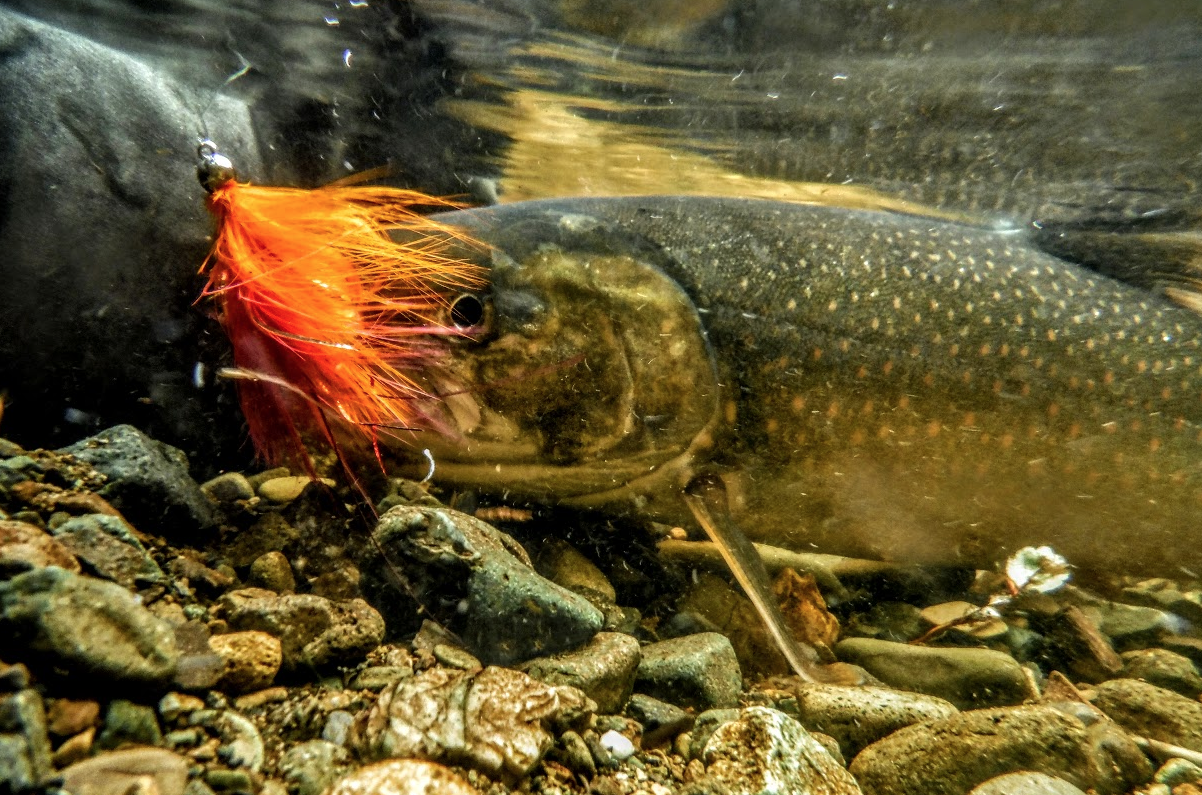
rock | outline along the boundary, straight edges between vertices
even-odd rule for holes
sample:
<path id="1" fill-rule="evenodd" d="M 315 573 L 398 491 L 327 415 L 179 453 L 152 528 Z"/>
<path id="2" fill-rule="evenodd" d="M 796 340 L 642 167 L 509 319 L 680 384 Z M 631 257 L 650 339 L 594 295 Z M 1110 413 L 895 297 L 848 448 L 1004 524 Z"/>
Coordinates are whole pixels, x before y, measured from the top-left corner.
<path id="1" fill-rule="evenodd" d="M 0 697 L 0 791 L 18 793 L 37 789 L 49 778 L 51 771 L 51 749 L 48 737 L 44 707 L 41 696 L 34 689 L 25 689 Z"/>
<path id="2" fill-rule="evenodd" d="M 300 532 L 278 513 L 271 512 L 264 515 L 248 528 L 234 535 L 223 547 L 223 552 L 229 564 L 235 567 L 251 566 L 256 559 L 269 552 L 286 550 L 297 544 L 300 538 Z"/>
<path id="3" fill-rule="evenodd" d="M 281 758 L 278 765 L 279 772 L 291 789 L 295 789 L 296 795 L 321 795 L 329 789 L 330 785 L 346 772 L 349 766 L 349 758 L 346 748 L 325 740 L 311 740 L 294 746 L 286 751 Z"/>
<path id="4" fill-rule="evenodd" d="M 98 724 L 100 710 L 100 703 L 90 700 L 72 700 L 60 698 L 51 702 L 47 715 L 47 729 L 49 733 L 58 737 L 67 737 L 75 735 Z"/>
<path id="5" fill-rule="evenodd" d="M 1202 693 L 1202 680 L 1194 663 L 1188 658 L 1165 649 L 1145 649 L 1126 652 L 1121 656 L 1124 664 L 1121 678 L 1140 679 L 1157 686 L 1174 691 L 1194 700 Z"/>
<path id="6" fill-rule="evenodd" d="M 161 698 L 157 706 L 159 714 L 164 721 L 170 722 L 205 708 L 204 701 L 198 697 L 181 693 L 171 692 Z"/>
<path id="7" fill-rule="evenodd" d="M 489 667 L 477 673 L 430 669 L 381 692 L 374 706 L 354 726 L 351 741 L 363 759 L 390 757 L 416 757 L 468 766 L 493 777 L 499 776 L 515 780 L 529 774 L 553 743 L 550 727 L 571 725 L 595 709 L 595 705 L 574 687 L 546 685 L 512 669 Z"/>
<path id="8" fill-rule="evenodd" d="M 201 490 L 211 499 L 220 504 L 230 504 L 242 500 L 248 500 L 255 496 L 255 491 L 246 477 L 238 472 L 226 472 L 211 479 L 200 486 Z"/>
<path id="9" fill-rule="evenodd" d="M 626 707 L 626 713 L 643 727 L 643 747 L 648 748 L 670 741 L 683 732 L 687 731 L 693 726 L 694 718 L 690 713 L 676 706 L 642 694 L 635 694 L 629 697 Z"/>
<path id="10" fill-rule="evenodd" d="M 210 648 L 223 660 L 224 666 L 216 687 L 234 694 L 239 694 L 268 687 L 274 679 L 282 664 L 282 645 L 279 639 L 267 633 L 258 631 L 246 631 L 214 636 L 209 639 Z"/>
<path id="11" fill-rule="evenodd" d="M 186 759 L 168 750 L 155 748 L 137 748 L 109 752 L 76 763 L 61 771 L 64 789 L 74 795 L 126 795 L 145 778 L 151 778 L 159 795 L 183 795 L 188 780 L 189 764 Z"/>
<path id="12" fill-rule="evenodd" d="M 91 756 L 95 745 L 96 727 L 91 727 L 63 741 L 54 752 L 51 759 L 57 768 L 64 768 Z"/>
<path id="13" fill-rule="evenodd" d="M 568 542 L 556 539 L 545 544 L 541 550 L 535 563 L 540 574 L 555 583 L 587 598 L 609 604 L 615 604 L 617 597 L 613 586 L 596 565 Z"/>
<path id="14" fill-rule="evenodd" d="M 641 655 L 638 641 L 629 635 L 602 632 L 598 634 L 582 649 L 547 658 L 538 658 L 521 665 L 520 669 L 534 678 L 552 685 L 568 685 L 578 688 L 596 703 L 598 711 L 606 714 L 619 712 L 631 695 Z"/>
<path id="15" fill-rule="evenodd" d="M 1188 760 L 1177 758 L 1166 760 L 1164 765 L 1154 773 L 1153 780 L 1158 783 L 1171 787 L 1175 787 L 1181 784 L 1192 784 L 1202 781 L 1202 767 Z"/>
<path id="16" fill-rule="evenodd" d="M 1082 790 L 1062 779 L 1035 772 L 1017 772 L 993 778 L 972 789 L 969 795 L 1086 795 Z"/>
<path id="17" fill-rule="evenodd" d="M 704 788 L 739 795 L 792 795 L 797 792 L 818 795 L 860 795 L 861 791 L 855 780 L 797 722 L 780 712 L 766 707 L 750 707 L 741 711 L 738 719 L 721 725 L 706 743 L 702 758 L 706 766 Z"/>
<path id="18" fill-rule="evenodd" d="M 395 684 L 401 680 L 410 677 L 414 673 L 412 667 L 400 666 L 370 666 L 358 672 L 351 681 L 349 685 L 352 689 L 360 689 L 378 691 Z"/>
<path id="19" fill-rule="evenodd" d="M 1123 663 L 1107 636 L 1100 630 L 1095 621 L 1096 615 L 1092 610 L 1088 612 L 1075 606 L 1070 606 L 1051 615 L 1037 620 L 1037 627 L 1046 637 L 1046 646 L 1051 664 L 1077 680 L 1093 683 L 1104 681 L 1117 675 L 1122 669 Z"/>
<path id="20" fill-rule="evenodd" d="M 231 709 L 224 709 L 213 724 L 221 736 L 222 744 L 218 750 L 219 757 L 231 767 L 243 768 L 257 773 L 261 768 L 264 760 L 265 750 L 262 738 L 255 724 L 237 712 Z"/>
<path id="21" fill-rule="evenodd" d="M 851 762 L 850 771 L 867 795 L 910 795 L 919 791 L 925 795 L 961 795 L 989 779 L 1012 772 L 1037 772 L 1061 778 L 1079 788 L 1096 790 L 1097 795 L 1118 795 L 1147 780 L 1152 773 L 1147 761 L 1133 741 L 1105 720 L 1091 726 L 1050 706 L 1023 706 L 975 710 L 906 727 L 863 749 Z"/>
<path id="22" fill-rule="evenodd" d="M 482 663 L 474 656 L 456 645 L 444 644 L 435 644 L 431 651 L 436 661 L 445 667 L 468 671 L 477 671 L 483 668 Z"/>
<path id="23" fill-rule="evenodd" d="M 906 726 L 924 721 L 948 718 L 958 711 L 950 702 L 936 697 L 875 687 L 855 687 L 804 682 L 792 689 L 796 699 L 799 723 L 808 731 L 824 733 L 834 738 L 845 758 L 850 759 L 866 746 Z"/>
<path id="24" fill-rule="evenodd" d="M 268 704 L 286 701 L 289 696 L 288 688 L 276 686 L 237 697 L 234 701 L 234 705 L 238 710 L 247 711 L 254 710 Z"/>
<path id="25" fill-rule="evenodd" d="M 160 584 L 166 581 L 165 575 L 124 521 L 117 517 L 99 514 L 72 517 L 53 530 L 55 538 L 94 573 L 131 590 L 151 584 Z"/>
<path id="26" fill-rule="evenodd" d="M 30 569 L 48 566 L 56 566 L 76 573 L 80 571 L 79 563 L 71 552 L 49 534 L 37 526 L 18 521 L 2 520 L 0 524 L 0 578 L 14 576 Z"/>
<path id="27" fill-rule="evenodd" d="M 153 708 L 122 699 L 114 699 L 107 707 L 102 728 L 96 740 L 97 747 L 104 749 L 115 749 L 124 745 L 147 746 L 162 745 L 162 734 Z"/>
<path id="28" fill-rule="evenodd" d="M 557 740 L 555 746 L 547 754 L 548 758 L 561 763 L 574 773 L 590 778 L 596 775 L 596 762 L 585 740 L 576 731 L 568 730 L 563 732 Z"/>
<path id="29" fill-rule="evenodd" d="M 22 690 L 30 687 L 30 676 L 28 668 L 20 663 L 10 665 L 0 662 L 0 690 L 9 692 Z"/>
<path id="30" fill-rule="evenodd" d="M 636 687 L 640 692 L 679 706 L 694 707 L 700 710 L 736 706 L 742 686 L 742 675 L 731 643 L 725 636 L 715 633 L 700 633 L 651 644 L 643 648 L 641 661 L 636 672 Z"/>
<path id="31" fill-rule="evenodd" d="M 297 499 L 306 488 L 313 482 L 319 482 L 329 488 L 335 487 L 337 483 L 327 478 L 314 479 L 304 475 L 297 476 L 281 476 L 262 481 L 257 488 L 258 495 L 265 501 L 279 505 L 289 503 Z"/>
<path id="32" fill-rule="evenodd" d="M 600 631 L 605 618 L 587 599 L 539 576 L 513 541 L 478 519 L 449 509 L 414 506 L 395 506 L 381 518 L 374 535 L 390 558 L 402 564 L 432 613 L 443 616 L 476 656 L 486 663 L 510 664 L 579 647 Z M 465 583 L 463 611 L 449 614 L 441 605 L 447 603 L 447 583 Z M 461 600 L 453 598 L 448 601 L 455 605 Z"/>
<path id="33" fill-rule="evenodd" d="M 459 776 L 447 768 L 431 762 L 412 759 L 399 759 L 382 762 L 362 768 L 336 782 L 328 795 L 478 795 L 478 791 Z"/>
<path id="34" fill-rule="evenodd" d="M 223 614 L 231 629 L 246 631 L 253 630 L 264 632 L 280 639 L 282 646 L 282 664 L 285 669 L 319 668 L 355 662 L 382 642 L 385 626 L 380 614 L 361 599 L 336 602 L 311 594 L 281 595 L 261 589 L 243 589 L 225 594 L 220 601 Z"/>
<path id="35" fill-rule="evenodd" d="M 985 641 L 1001 639 L 1010 630 L 1005 621 L 995 616 L 984 616 L 980 614 L 981 607 L 969 602 L 961 601 L 952 601 L 929 606 L 923 609 L 920 614 L 923 621 L 931 628 L 950 625 L 946 631 L 952 633 L 961 633 L 977 640 Z"/>
<path id="36" fill-rule="evenodd" d="M 108 481 L 99 493 L 141 530 L 194 542 L 197 533 L 215 528 L 218 517 L 213 505 L 188 474 L 188 461 L 180 450 L 152 439 L 132 426 L 119 425 L 61 450 L 88 464 L 106 476 Z"/>
<path id="37" fill-rule="evenodd" d="M 335 710 L 329 714 L 322 732 L 322 739 L 326 740 L 341 746 L 346 744 L 350 730 L 355 718 L 353 714 L 345 710 Z"/>
<path id="38" fill-rule="evenodd" d="M 296 583 L 290 562 L 280 551 L 272 551 L 264 554 L 255 559 L 251 565 L 249 575 L 249 584 L 254 587 L 261 588 L 282 594 L 293 593 L 296 589 Z"/>
<path id="39" fill-rule="evenodd" d="M 1202 638 L 1195 638 L 1186 636 L 1170 635 L 1161 640 L 1160 647 L 1188 658 L 1197 666 L 1202 664 Z"/>
<path id="40" fill-rule="evenodd" d="M 865 637 L 904 643 L 915 639 L 922 635 L 925 629 L 925 623 L 922 619 L 920 608 L 904 602 L 883 601 L 876 603 L 865 613 L 855 614 L 844 629 L 844 637 Z"/>
<path id="41" fill-rule="evenodd" d="M 737 720 L 741 714 L 738 708 L 719 708 L 707 710 L 698 715 L 694 724 L 691 734 L 688 752 L 688 758 L 699 761 L 703 755 L 705 747 L 713 733 L 722 725 Z"/>
<path id="42" fill-rule="evenodd" d="M 226 573 L 209 567 L 189 554 L 181 554 L 174 557 L 168 564 L 168 570 L 171 576 L 179 580 L 187 580 L 187 586 L 210 598 L 215 597 L 228 590 L 235 584 L 236 578 Z"/>
<path id="43" fill-rule="evenodd" d="M 1176 693 L 1145 682 L 1129 679 L 1116 679 L 1100 684 L 1095 688 L 1092 704 L 1133 734 L 1202 752 L 1202 704 Z"/>
<path id="44" fill-rule="evenodd" d="M 946 699 L 959 709 L 1018 703 L 1030 696 L 1029 688 L 1020 664 L 1007 654 L 989 649 L 925 647 L 864 638 L 854 638 L 840 642 L 834 650 L 840 660 L 860 666 L 889 686 Z"/>
<path id="45" fill-rule="evenodd" d="M 173 677 L 180 656 L 171 626 L 153 616 L 128 591 L 115 584 L 78 575 L 52 567 L 28 572 L 0 584 L 0 632 L 8 633 L 16 642 L 12 650 L 32 665 L 41 665 L 44 671 L 61 670 L 68 676 L 93 677 L 99 683 L 129 687 L 163 688 Z"/>
<path id="46" fill-rule="evenodd" d="M 1153 646 L 1165 635 L 1170 634 L 1179 621 L 1165 611 L 1150 607 L 1128 605 L 1115 602 L 1102 602 L 1096 605 L 1082 608 L 1085 612 L 1093 617 L 1102 633 L 1109 637 L 1115 649 L 1120 652 Z"/>

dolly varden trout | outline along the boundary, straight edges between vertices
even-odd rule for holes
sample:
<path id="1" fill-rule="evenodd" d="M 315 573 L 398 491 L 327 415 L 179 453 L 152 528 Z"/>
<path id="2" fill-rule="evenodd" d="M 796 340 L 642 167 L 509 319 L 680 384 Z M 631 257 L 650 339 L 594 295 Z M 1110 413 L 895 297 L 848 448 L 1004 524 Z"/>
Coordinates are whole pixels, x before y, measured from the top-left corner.
<path id="1" fill-rule="evenodd" d="M 752 539 L 786 547 L 889 560 L 991 567 L 1022 546 L 1050 544 L 1076 566 L 1100 572 L 1202 573 L 1202 318 L 1155 295 L 1040 252 L 1022 230 L 995 231 L 904 215 L 749 200 L 655 197 L 540 201 L 439 215 L 487 245 L 488 288 L 453 302 L 448 319 L 469 335 L 449 342 L 442 366 L 423 376 L 439 402 L 438 433 L 419 433 L 408 443 L 432 451 L 440 481 L 505 493 L 506 498 L 629 511 L 671 522 L 692 523 L 679 495 L 694 477 L 718 477 L 725 484 L 734 520 Z"/>

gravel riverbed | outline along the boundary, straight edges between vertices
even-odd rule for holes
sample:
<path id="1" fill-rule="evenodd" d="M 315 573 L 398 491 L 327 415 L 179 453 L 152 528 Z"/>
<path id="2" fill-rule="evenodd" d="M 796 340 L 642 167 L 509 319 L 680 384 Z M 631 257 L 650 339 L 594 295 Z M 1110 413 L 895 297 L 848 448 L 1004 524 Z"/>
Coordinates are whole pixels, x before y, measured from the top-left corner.
<path id="1" fill-rule="evenodd" d="M 395 793 L 648 793 L 1072 793 L 1178 795 L 1202 792 L 1201 594 L 1197 582 L 1122 578 L 1091 588 L 1071 584 L 1052 593 L 1022 593 L 994 613 L 979 609 L 1006 586 L 996 573 L 892 567 L 786 554 L 804 571 L 777 565 L 777 592 L 796 633 L 816 648 L 817 685 L 787 674 L 743 598 L 711 563 L 713 552 L 675 528 L 618 524 L 592 517 L 473 506 L 470 500 L 395 480 L 372 512 L 334 480 L 315 482 L 286 470 L 224 474 L 202 485 L 191 479 L 184 454 L 121 425 L 59 451 L 27 450 L 0 440 L 0 793 L 68 791 L 77 795 L 383 795 Z"/>

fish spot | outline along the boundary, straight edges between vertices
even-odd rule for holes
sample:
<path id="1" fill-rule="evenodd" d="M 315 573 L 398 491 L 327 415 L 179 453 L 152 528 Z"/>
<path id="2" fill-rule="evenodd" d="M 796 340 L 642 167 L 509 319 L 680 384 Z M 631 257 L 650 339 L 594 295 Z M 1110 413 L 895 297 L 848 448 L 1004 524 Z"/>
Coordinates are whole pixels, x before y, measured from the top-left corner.
<path id="1" fill-rule="evenodd" d="M 723 408 L 725 423 L 732 424 L 737 420 L 737 405 L 735 401 L 727 401 Z"/>
<path id="2" fill-rule="evenodd" d="M 791 408 L 796 412 L 800 412 L 804 410 L 806 403 L 805 398 L 799 395 L 798 396 L 794 396 L 791 402 Z"/>
<path id="3" fill-rule="evenodd" d="M 787 310 L 792 311 L 796 309 L 797 303 L 795 299 L 789 299 L 786 305 Z"/>

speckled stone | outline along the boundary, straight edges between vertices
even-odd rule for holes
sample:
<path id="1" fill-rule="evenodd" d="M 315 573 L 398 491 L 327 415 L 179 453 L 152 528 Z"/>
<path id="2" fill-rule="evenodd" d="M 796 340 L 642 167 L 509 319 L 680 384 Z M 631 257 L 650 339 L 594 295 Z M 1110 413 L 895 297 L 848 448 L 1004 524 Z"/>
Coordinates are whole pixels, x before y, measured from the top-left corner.
<path id="1" fill-rule="evenodd" d="M 324 740 L 311 740 L 291 747 L 281 757 L 278 767 L 281 775 L 290 788 L 294 788 L 297 795 L 320 795 L 328 789 L 333 782 L 346 772 L 349 766 L 349 756 L 346 749 L 340 745 Z"/>
<path id="2" fill-rule="evenodd" d="M 240 694 L 268 687 L 274 679 L 282 664 L 282 646 L 279 639 L 267 633 L 258 631 L 246 631 L 213 636 L 209 640 L 210 649 L 223 660 L 224 666 L 216 687 L 221 690 L 234 694 Z"/>
<path id="3" fill-rule="evenodd" d="M 282 594 L 291 593 L 296 590 L 296 580 L 290 562 L 284 554 L 278 551 L 271 551 L 257 557 L 251 565 L 248 577 L 249 585 Z"/>
<path id="4" fill-rule="evenodd" d="M 282 646 L 282 664 L 285 669 L 314 668 L 357 662 L 382 641 L 385 629 L 383 619 L 369 604 L 359 599 L 336 602 L 313 594 L 280 595 L 263 589 L 243 589 L 225 594 L 221 601 L 222 612 L 232 629 L 244 631 L 255 630 L 265 632 L 280 639 Z"/>
<path id="5" fill-rule="evenodd" d="M 180 450 L 152 439 L 132 426 L 121 424 L 61 450 L 91 465 L 109 479 L 99 493 L 142 531 L 196 542 L 197 534 L 215 528 L 218 516 L 212 503 L 188 474 L 188 459 Z"/>
<path id="6" fill-rule="evenodd" d="M 96 740 L 97 747 L 104 749 L 113 749 L 123 745 L 157 746 L 162 744 L 162 734 L 153 708 L 121 699 L 117 699 L 110 702 L 105 712 L 102 728 Z"/>
<path id="7" fill-rule="evenodd" d="M 546 658 L 538 658 L 524 664 L 519 668 L 534 678 L 550 684 L 575 686 L 596 702 L 600 713 L 617 713 L 623 708 L 633 689 L 636 671 L 641 660 L 639 641 L 628 635 L 602 632 L 598 634 L 581 650 Z"/>
<path id="8" fill-rule="evenodd" d="M 864 638 L 855 638 L 841 641 L 834 650 L 841 661 L 860 666 L 889 686 L 942 698 L 963 709 L 1019 703 L 1030 695 L 1029 686 L 1019 663 L 1007 654 L 989 649 L 926 647 Z"/>
<path id="9" fill-rule="evenodd" d="M 168 750 L 155 748 L 136 748 L 109 752 L 76 763 L 61 771 L 64 782 L 64 789 L 76 795 L 127 795 L 142 778 L 149 777 L 160 795 L 183 795 L 188 779 L 189 765 L 186 759 Z"/>
<path id="10" fill-rule="evenodd" d="M 1081 789 L 1062 779 L 1035 772 L 1018 772 L 997 777 L 983 783 L 972 789 L 969 795 L 1086 795 Z"/>
<path id="11" fill-rule="evenodd" d="M 1097 795 L 1118 795 L 1149 779 L 1152 772 L 1147 759 L 1130 738 L 1105 720 L 1089 725 L 1051 706 L 1023 706 L 975 710 L 906 727 L 865 748 L 853 760 L 849 768 L 867 795 L 961 795 L 991 778 L 1014 772 L 1039 772 L 1058 777 L 1080 788 L 1096 790 Z"/>
<path id="12" fill-rule="evenodd" d="M 1164 649 L 1156 648 L 1130 651 L 1121 655 L 1124 665 L 1122 673 L 1123 678 L 1144 680 L 1149 683 L 1181 694 L 1192 699 L 1197 699 L 1202 692 L 1202 679 L 1194 663 L 1186 657 Z"/>
<path id="13" fill-rule="evenodd" d="M 1134 734 L 1202 752 L 1202 704 L 1179 694 L 1141 681 L 1130 679 L 1116 679 L 1100 684 L 1095 688 L 1092 703 L 1113 720 Z"/>
<path id="14" fill-rule="evenodd" d="M 950 702 L 936 697 L 876 687 L 858 687 L 809 683 L 798 685 L 793 691 L 796 699 L 799 721 L 808 731 L 825 733 L 836 739 L 843 755 L 850 760 L 866 746 L 906 726 L 928 720 L 947 718 L 958 711 Z"/>
<path id="15" fill-rule="evenodd" d="M 20 521 L 0 520 L 0 576 L 12 576 L 28 570 L 52 565 L 78 573 L 80 566 L 74 555 L 48 533 L 37 526 Z"/>
<path id="16" fill-rule="evenodd" d="M 46 719 L 43 701 L 38 692 L 27 688 L 14 693 L 0 696 L 0 784 L 15 792 L 35 789 L 47 780 L 51 772 L 51 749 L 47 734 Z"/>
<path id="17" fill-rule="evenodd" d="M 642 649 L 642 659 L 637 670 L 635 687 L 638 691 L 675 705 L 704 710 L 719 707 L 734 707 L 742 687 L 742 676 L 733 647 L 725 636 L 715 633 L 700 633 L 651 644 Z"/>
<path id="18" fill-rule="evenodd" d="M 89 571 L 131 589 L 150 584 L 166 582 L 165 574 L 123 520 L 118 517 L 100 514 L 91 514 L 68 519 L 53 530 L 55 539 L 89 567 Z"/>
<path id="19" fill-rule="evenodd" d="M 253 487 L 244 475 L 238 472 L 227 472 L 215 477 L 201 485 L 201 490 L 215 502 L 227 504 L 250 499 L 255 495 Z"/>
<path id="20" fill-rule="evenodd" d="M 478 790 L 448 768 L 431 762 L 413 759 L 398 759 L 379 763 L 362 768 L 336 782 L 328 795 L 478 795 Z"/>
<path id="21" fill-rule="evenodd" d="M 486 664 L 507 665 L 580 647 L 600 631 L 605 616 L 585 598 L 538 575 L 520 545 L 491 526 L 471 516 L 446 508 L 403 505 L 391 508 L 381 518 L 374 534 L 381 547 L 397 564 L 404 564 L 417 593 L 437 615 L 446 598 L 447 582 L 464 583 L 462 597 L 455 602 L 463 607 L 452 615 L 444 615 L 473 654 Z"/>
<path id="22" fill-rule="evenodd" d="M 764 707 L 750 707 L 743 710 L 736 720 L 721 725 L 706 743 L 702 758 L 706 766 L 705 777 L 723 791 L 740 795 L 790 795 L 797 792 L 812 795 L 862 795 L 856 780 L 828 754 L 826 750 L 795 721 L 779 711 Z"/>
<path id="23" fill-rule="evenodd" d="M 125 589 L 116 584 L 74 574 L 52 567 L 31 571 L 0 584 L 0 633 L 8 633 L 16 642 L 8 653 L 19 653 L 32 665 L 42 665 L 82 677 L 94 677 L 98 683 L 156 687 L 165 686 L 174 675 L 179 656 L 172 627 L 156 618 Z"/>

